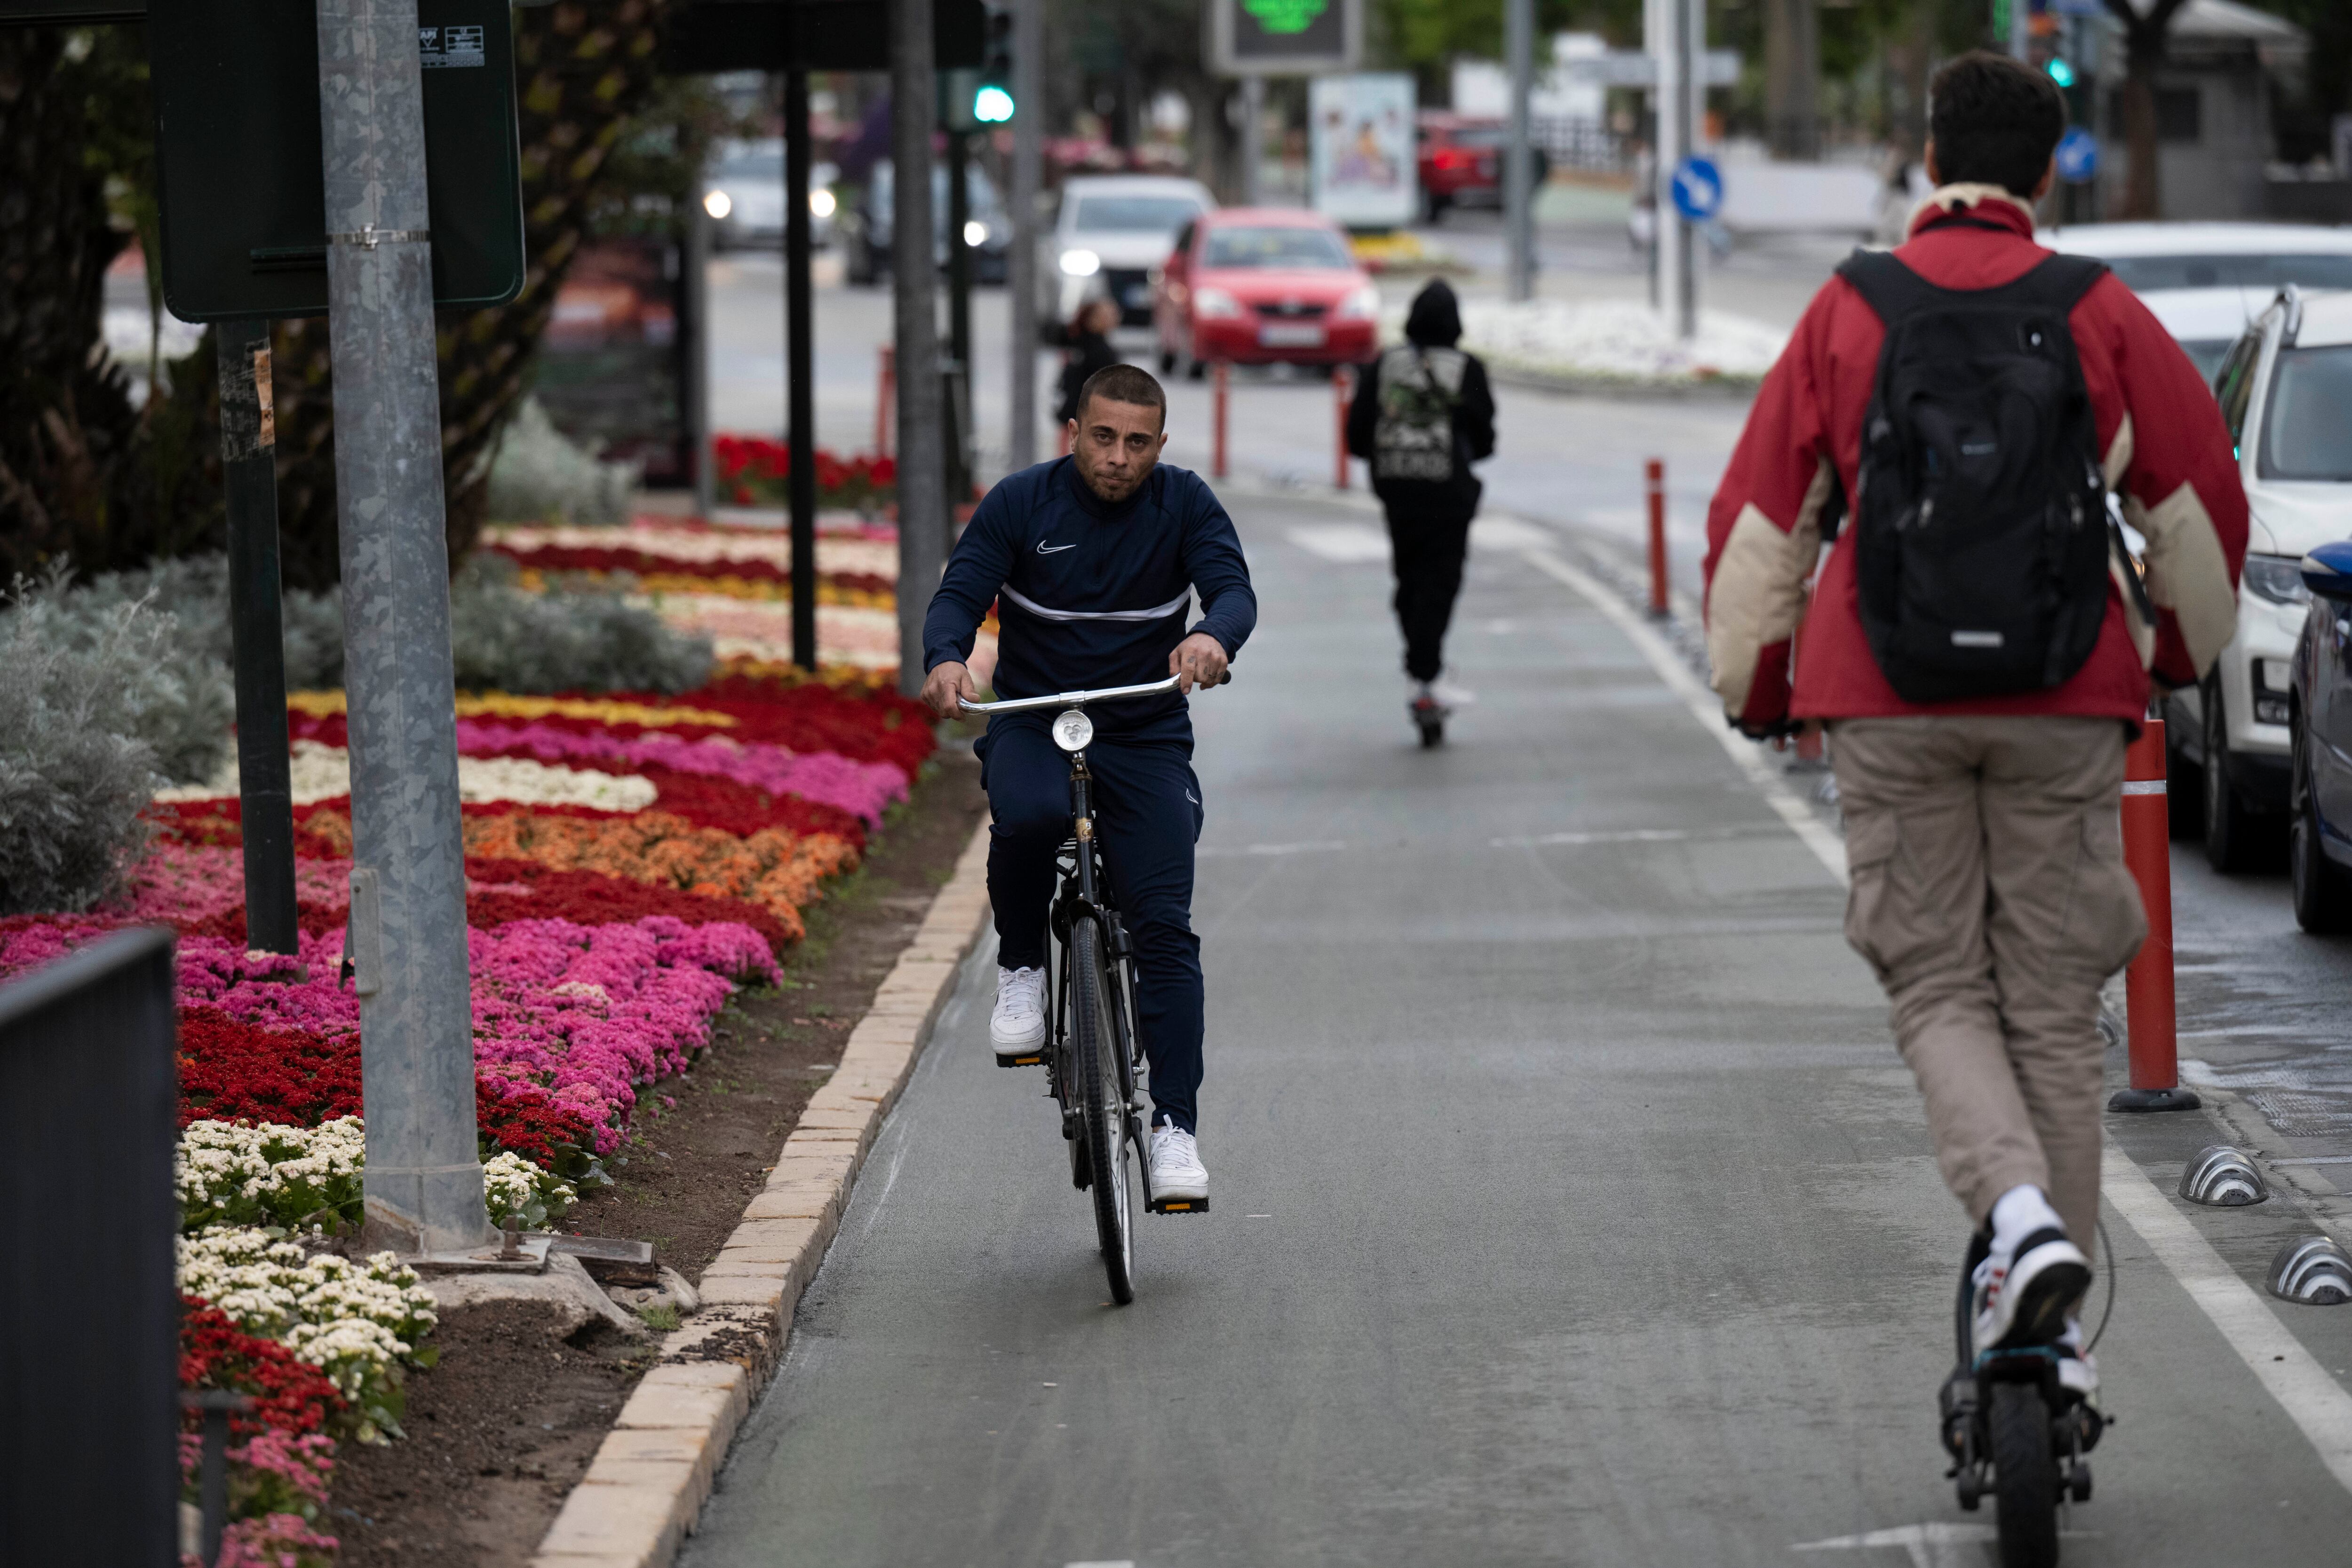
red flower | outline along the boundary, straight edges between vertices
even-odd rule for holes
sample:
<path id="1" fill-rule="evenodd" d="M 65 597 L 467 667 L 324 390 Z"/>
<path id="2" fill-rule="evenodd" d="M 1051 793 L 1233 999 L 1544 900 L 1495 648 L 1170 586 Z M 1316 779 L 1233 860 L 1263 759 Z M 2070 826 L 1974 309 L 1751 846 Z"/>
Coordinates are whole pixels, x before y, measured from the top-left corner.
<path id="1" fill-rule="evenodd" d="M 243 1393 L 253 1398 L 250 1411 L 229 1415 L 232 1433 L 247 1437 L 265 1429 L 301 1435 L 315 1432 L 344 1413 L 347 1404 L 326 1374 L 300 1361 L 283 1344 L 247 1333 L 215 1308 L 197 1297 L 182 1296 L 179 1384 L 185 1389 L 217 1389 Z M 201 1430 L 201 1414 L 188 1411 L 182 1417 L 188 1430 Z"/>

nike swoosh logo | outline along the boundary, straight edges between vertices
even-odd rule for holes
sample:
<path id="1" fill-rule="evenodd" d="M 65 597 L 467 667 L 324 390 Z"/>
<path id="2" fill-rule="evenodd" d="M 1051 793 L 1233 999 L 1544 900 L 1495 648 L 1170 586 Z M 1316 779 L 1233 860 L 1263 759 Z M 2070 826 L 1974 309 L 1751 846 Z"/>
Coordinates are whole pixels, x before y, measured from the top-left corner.
<path id="1" fill-rule="evenodd" d="M 1186 791 L 1185 795 L 1188 801 L 1197 805 L 1201 804 L 1198 797 Z"/>
<path id="2" fill-rule="evenodd" d="M 1058 552 L 1077 547 L 1073 543 L 1061 546 L 1050 546 L 1041 542 L 1037 548 L 1037 552 L 1041 554 Z"/>

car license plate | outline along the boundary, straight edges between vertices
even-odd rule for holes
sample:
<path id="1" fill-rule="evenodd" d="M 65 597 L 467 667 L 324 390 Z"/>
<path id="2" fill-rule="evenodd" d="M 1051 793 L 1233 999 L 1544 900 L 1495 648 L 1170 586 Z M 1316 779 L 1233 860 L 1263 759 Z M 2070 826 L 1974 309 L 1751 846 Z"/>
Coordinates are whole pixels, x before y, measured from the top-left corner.
<path id="1" fill-rule="evenodd" d="M 1325 342 L 1325 329 L 1318 323 L 1266 323 L 1260 326 L 1258 336 L 1259 344 L 1265 347 L 1318 347 Z"/>

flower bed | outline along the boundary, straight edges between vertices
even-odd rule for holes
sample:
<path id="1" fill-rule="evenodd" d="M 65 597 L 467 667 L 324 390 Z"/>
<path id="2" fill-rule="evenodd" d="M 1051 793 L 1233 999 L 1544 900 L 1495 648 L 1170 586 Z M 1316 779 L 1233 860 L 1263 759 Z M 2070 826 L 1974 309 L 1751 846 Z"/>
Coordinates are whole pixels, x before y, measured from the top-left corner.
<path id="1" fill-rule="evenodd" d="M 648 1087 L 688 1067 L 737 986 L 767 983 L 830 879 L 852 868 L 935 744 L 920 708 L 896 697 L 887 666 L 855 671 L 837 662 L 822 678 L 741 661 L 701 689 L 673 697 L 469 694 L 457 702 L 478 1123 L 490 1212 L 545 1226 L 603 1173 Z M 347 1256 L 362 1213 L 364 1143 L 358 1002 L 340 973 L 352 854 L 347 722 L 341 692 L 299 692 L 289 705 L 297 824 L 299 952 L 288 957 L 247 952 L 235 763 L 199 784 L 164 792 L 148 810 L 151 846 L 109 901 L 92 910 L 0 919 L 0 978 L 37 966 L 125 923 L 167 923 L 179 931 L 179 1023 L 184 1383 L 252 1393 L 256 1410 L 236 1425 L 229 1563 L 310 1565 L 332 1559 L 320 1510 L 336 1442 L 398 1436 L 403 1369 L 430 1362 L 431 1300 L 391 1256 Z M 548 561 L 547 570 L 635 571 L 739 589 L 731 603 L 788 613 L 770 539 L 725 571 L 660 572 L 645 549 L 606 562 Z M 844 571 L 838 588 L 883 602 L 858 611 L 889 618 L 887 584 Z"/>
<path id="2" fill-rule="evenodd" d="M 784 503 L 791 467 L 790 444 L 767 437 L 719 434 L 712 440 L 718 479 L 738 505 Z M 841 458 L 820 447 L 814 452 L 815 490 L 821 506 L 877 507 L 895 498 L 895 461 L 887 456 Z"/>

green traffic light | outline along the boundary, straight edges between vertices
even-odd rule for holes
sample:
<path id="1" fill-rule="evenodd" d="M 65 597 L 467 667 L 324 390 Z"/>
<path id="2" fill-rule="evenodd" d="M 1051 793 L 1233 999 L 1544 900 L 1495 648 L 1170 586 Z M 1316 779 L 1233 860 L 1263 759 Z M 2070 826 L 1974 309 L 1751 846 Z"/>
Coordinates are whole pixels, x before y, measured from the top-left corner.
<path id="1" fill-rule="evenodd" d="M 979 89 L 974 97 L 972 110 L 974 120 L 983 123 L 1001 123 L 1010 121 L 1014 117 L 1015 104 L 1012 96 L 1003 87 L 988 85 Z"/>
<path id="2" fill-rule="evenodd" d="M 2069 89 L 2075 85 L 2076 74 L 2069 64 L 2062 58 L 2053 58 L 2048 63 L 2046 68 L 2050 77 L 2061 89 Z"/>

